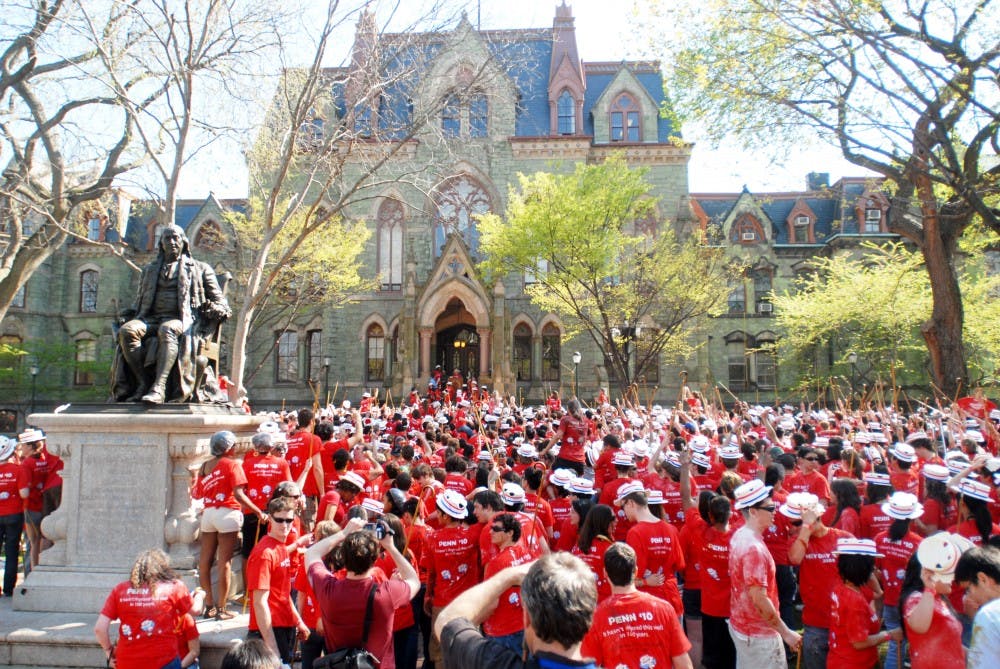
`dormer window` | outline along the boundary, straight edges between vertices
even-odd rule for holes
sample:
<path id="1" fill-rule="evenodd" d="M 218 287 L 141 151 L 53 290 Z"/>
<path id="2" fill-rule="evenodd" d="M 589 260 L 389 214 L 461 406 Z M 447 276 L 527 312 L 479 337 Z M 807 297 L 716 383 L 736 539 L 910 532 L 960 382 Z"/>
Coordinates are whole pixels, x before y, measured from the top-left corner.
<path id="1" fill-rule="evenodd" d="M 576 131 L 576 104 L 572 95 L 568 90 L 564 90 L 560 95 L 557 103 L 558 123 L 558 131 L 560 135 L 573 135 Z"/>
<path id="2" fill-rule="evenodd" d="M 749 214 L 742 215 L 733 223 L 730 234 L 730 241 L 735 244 L 747 245 L 751 245 L 763 242 L 765 238 L 763 230 L 758 222 Z"/>
<path id="3" fill-rule="evenodd" d="M 800 215 L 795 218 L 793 229 L 793 243 L 809 243 L 809 230 L 810 220 L 808 216 L 802 216 Z"/>
<path id="4" fill-rule="evenodd" d="M 881 209 L 871 208 L 865 209 L 865 215 L 864 232 L 868 234 L 876 234 L 882 232 L 882 213 Z"/>
<path id="5" fill-rule="evenodd" d="M 634 98 L 626 92 L 616 98 L 610 110 L 610 138 L 612 142 L 639 142 L 641 138 L 641 121 L 639 107 Z"/>

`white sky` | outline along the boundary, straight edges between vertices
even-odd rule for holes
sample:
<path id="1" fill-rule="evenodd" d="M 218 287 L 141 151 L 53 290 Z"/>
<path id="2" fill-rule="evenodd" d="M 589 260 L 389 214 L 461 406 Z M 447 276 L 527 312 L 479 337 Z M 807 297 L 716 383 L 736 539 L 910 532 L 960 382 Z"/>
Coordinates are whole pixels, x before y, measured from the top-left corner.
<path id="1" fill-rule="evenodd" d="M 696 126 L 690 125 L 683 129 L 684 138 L 696 144 L 689 167 L 689 187 L 691 192 L 736 192 L 746 186 L 753 192 L 799 190 L 805 187 L 806 174 L 811 171 L 828 172 L 832 183 L 842 176 L 864 176 L 865 171 L 844 161 L 837 150 L 819 140 L 778 157 L 747 153 L 734 143 L 712 148 L 700 135 Z M 598 61 L 649 58 L 650 54 L 641 52 L 646 41 L 631 34 L 627 2 L 623 0 L 572 0 L 579 54 L 584 61 Z M 187 170 L 181 197 L 201 198 L 207 195 L 206 184 L 219 197 L 245 197 L 247 193 L 245 168 L 241 156 L 231 148 L 218 147 L 208 152 Z M 483 29 L 551 27 L 558 0 L 481 0 L 479 15 Z M 475 25 L 477 18 L 476 0 L 467 0 L 468 19 Z M 409 11 L 420 3 L 402 0 L 400 13 Z M 337 41 L 349 49 L 349 37 Z"/>

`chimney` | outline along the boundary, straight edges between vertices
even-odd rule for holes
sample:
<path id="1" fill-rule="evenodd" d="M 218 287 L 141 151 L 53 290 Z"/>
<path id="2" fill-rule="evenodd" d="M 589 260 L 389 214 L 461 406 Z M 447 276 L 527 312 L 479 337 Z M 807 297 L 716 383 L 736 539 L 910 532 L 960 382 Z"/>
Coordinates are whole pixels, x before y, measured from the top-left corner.
<path id="1" fill-rule="evenodd" d="M 812 191 L 817 191 L 824 190 L 829 188 L 829 173 L 811 172 L 807 174 L 807 190 Z"/>

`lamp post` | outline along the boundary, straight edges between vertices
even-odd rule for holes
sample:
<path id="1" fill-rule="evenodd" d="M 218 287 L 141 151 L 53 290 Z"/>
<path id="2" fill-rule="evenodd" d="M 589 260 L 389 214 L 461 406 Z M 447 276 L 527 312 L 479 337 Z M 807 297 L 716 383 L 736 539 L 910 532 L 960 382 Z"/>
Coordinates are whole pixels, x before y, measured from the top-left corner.
<path id="1" fill-rule="evenodd" d="M 578 367 L 582 359 L 582 354 L 578 351 L 573 353 L 572 359 L 574 366 L 574 397 L 578 399 L 579 397 L 578 374 Z"/>
<path id="2" fill-rule="evenodd" d="M 852 400 L 855 393 L 858 355 L 852 351 L 847 354 L 847 359 L 851 366 L 851 396 Z"/>
<path id="3" fill-rule="evenodd" d="M 329 370 L 331 363 L 331 358 L 327 356 L 323 358 L 324 384 L 324 396 L 326 399 L 327 404 L 329 404 Z"/>
<path id="4" fill-rule="evenodd" d="M 32 380 L 30 410 L 29 415 L 35 413 L 36 389 L 36 380 L 40 370 L 37 363 L 32 363 L 29 369 L 29 371 Z"/>

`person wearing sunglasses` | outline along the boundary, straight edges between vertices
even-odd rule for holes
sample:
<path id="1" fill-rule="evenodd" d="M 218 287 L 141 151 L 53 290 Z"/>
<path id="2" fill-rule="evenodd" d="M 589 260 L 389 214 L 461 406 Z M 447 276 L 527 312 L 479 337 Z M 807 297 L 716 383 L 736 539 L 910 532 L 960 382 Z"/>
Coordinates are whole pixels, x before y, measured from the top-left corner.
<path id="1" fill-rule="evenodd" d="M 492 518 L 489 529 L 491 542 L 498 552 L 495 558 L 486 563 L 484 569 L 484 580 L 507 568 L 530 562 L 533 558 L 525 545 L 519 541 L 523 533 L 518 517 L 510 513 L 501 513 Z M 497 607 L 483 623 L 482 627 L 484 635 L 491 638 L 517 653 L 522 652 L 524 637 L 524 621 L 519 586 L 512 586 L 501 595 L 497 601 Z"/>
<path id="2" fill-rule="evenodd" d="M 736 649 L 737 667 L 752 667 L 756 669 L 784 669 L 787 665 L 782 641 L 795 651 L 801 647 L 801 636 L 790 629 L 780 618 L 775 563 L 763 540 L 763 532 L 774 523 L 775 504 L 771 496 L 772 488 L 756 478 L 736 488 L 734 492 L 734 508 L 742 512 L 746 523 L 733 535 L 730 545 L 729 573 L 731 581 L 731 595 L 729 629 Z"/>
<path id="3" fill-rule="evenodd" d="M 832 499 L 832 493 L 828 479 L 824 476 L 821 470 L 821 456 L 817 449 L 807 446 L 799 450 L 797 456 L 797 470 L 786 478 L 784 486 L 789 493 L 809 493 L 815 495 L 825 506 L 829 507 Z"/>
<path id="4" fill-rule="evenodd" d="M 247 563 L 247 588 L 252 600 L 247 638 L 262 638 L 267 647 L 286 664 L 291 664 L 296 636 L 303 641 L 309 637 L 309 630 L 299 614 L 291 597 L 292 562 L 286 542 L 295 520 L 298 507 L 298 499 L 276 495 L 267 505 L 268 533 L 254 548 Z"/>

